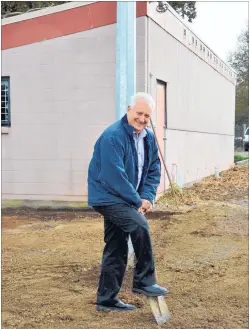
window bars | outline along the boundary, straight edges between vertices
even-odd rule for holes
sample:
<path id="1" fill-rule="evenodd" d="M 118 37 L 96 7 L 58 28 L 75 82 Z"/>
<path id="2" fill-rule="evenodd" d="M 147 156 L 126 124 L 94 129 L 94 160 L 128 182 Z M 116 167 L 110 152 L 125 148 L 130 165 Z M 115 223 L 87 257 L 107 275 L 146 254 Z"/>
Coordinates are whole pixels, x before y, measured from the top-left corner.
<path id="1" fill-rule="evenodd" d="M 9 77 L 2 77 L 1 80 L 1 126 L 10 126 L 10 96 L 9 94 L 10 90 L 9 86 L 10 87 Z"/>

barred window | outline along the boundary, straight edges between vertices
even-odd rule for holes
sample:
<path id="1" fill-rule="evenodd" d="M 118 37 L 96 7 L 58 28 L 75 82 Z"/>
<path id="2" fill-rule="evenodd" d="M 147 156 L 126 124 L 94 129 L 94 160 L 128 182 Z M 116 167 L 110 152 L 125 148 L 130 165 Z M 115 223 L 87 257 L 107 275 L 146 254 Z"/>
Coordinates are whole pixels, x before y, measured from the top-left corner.
<path id="1" fill-rule="evenodd" d="M 10 84 L 9 81 L 9 77 L 2 77 L 1 80 L 1 126 L 10 126 L 10 98 L 9 93 L 10 87 L 9 89 Z"/>

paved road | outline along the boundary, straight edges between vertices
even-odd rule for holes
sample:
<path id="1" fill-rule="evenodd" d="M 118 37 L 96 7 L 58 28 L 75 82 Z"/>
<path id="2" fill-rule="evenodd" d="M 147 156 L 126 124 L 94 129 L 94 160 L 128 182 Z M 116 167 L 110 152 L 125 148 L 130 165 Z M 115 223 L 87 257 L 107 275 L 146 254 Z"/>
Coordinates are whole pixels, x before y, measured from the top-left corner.
<path id="1" fill-rule="evenodd" d="M 247 156 L 248 157 L 249 156 L 249 152 L 247 151 L 248 152 L 244 152 L 240 151 L 240 152 L 235 151 L 234 154 L 237 155 Z"/>

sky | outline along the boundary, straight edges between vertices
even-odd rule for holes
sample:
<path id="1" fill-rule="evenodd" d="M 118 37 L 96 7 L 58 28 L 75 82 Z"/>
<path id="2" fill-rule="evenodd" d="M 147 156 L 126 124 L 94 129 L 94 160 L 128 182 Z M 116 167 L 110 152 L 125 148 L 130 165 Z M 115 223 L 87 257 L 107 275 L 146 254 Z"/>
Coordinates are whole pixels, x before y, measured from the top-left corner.
<path id="1" fill-rule="evenodd" d="M 228 52 L 235 50 L 238 36 L 242 30 L 246 27 L 246 23 L 248 19 L 249 2 L 243 2 L 227 1 L 221 2 L 219 1 L 207 2 L 198 1 L 200 2 L 196 2 L 197 16 L 192 23 L 189 23 L 193 30 L 201 39 L 205 43 L 223 60 L 226 61 L 227 59 Z"/>

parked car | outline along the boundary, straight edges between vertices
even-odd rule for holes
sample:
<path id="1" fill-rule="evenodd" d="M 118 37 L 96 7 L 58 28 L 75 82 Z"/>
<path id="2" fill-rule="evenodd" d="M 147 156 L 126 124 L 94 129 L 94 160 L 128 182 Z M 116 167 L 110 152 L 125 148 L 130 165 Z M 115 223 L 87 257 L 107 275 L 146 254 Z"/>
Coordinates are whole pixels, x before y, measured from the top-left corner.
<path id="1" fill-rule="evenodd" d="M 243 146 L 245 151 L 248 151 L 249 149 L 249 127 L 247 127 L 245 131 L 245 133 L 243 137 Z"/>
<path id="2" fill-rule="evenodd" d="M 243 148 L 243 137 L 235 137 L 234 140 L 234 148 L 236 149 L 240 148 Z"/>

